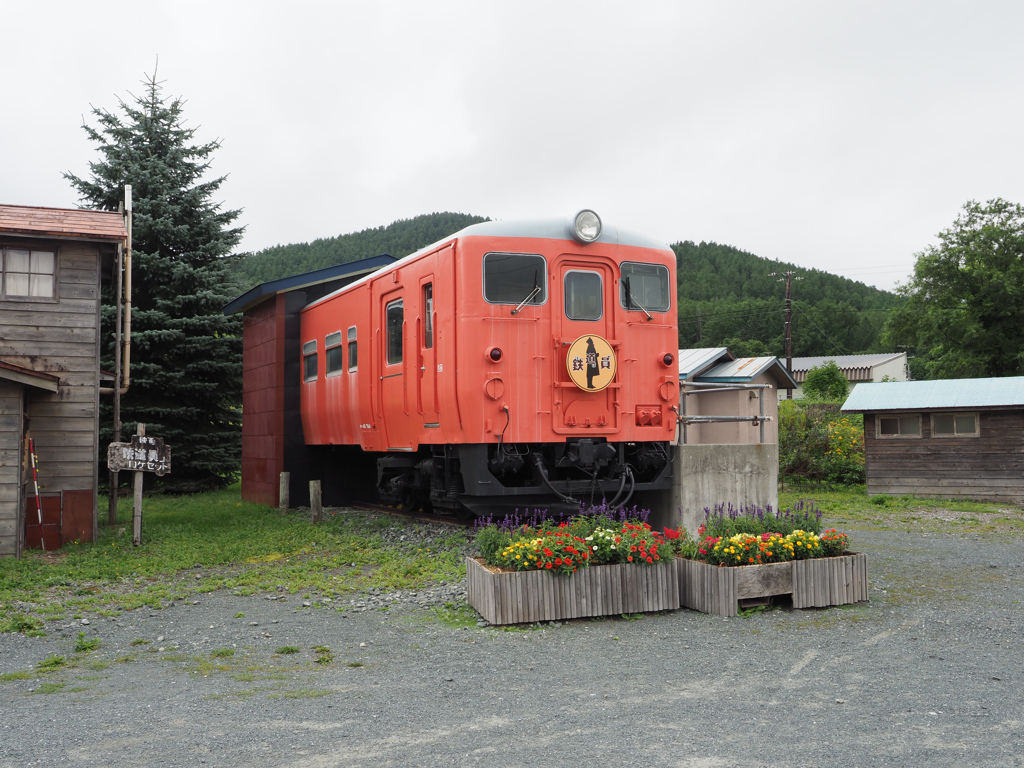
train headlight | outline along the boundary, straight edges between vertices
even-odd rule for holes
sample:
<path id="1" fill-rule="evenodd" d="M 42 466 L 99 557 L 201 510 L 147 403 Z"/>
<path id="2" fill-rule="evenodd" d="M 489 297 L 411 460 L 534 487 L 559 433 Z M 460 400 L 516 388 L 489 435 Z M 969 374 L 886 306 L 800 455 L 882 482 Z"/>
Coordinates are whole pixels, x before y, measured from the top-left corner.
<path id="1" fill-rule="evenodd" d="M 602 223 L 600 218 L 593 210 L 585 209 L 578 212 L 573 219 L 572 230 L 573 237 L 578 241 L 582 243 L 588 243 L 596 241 L 601 235 L 602 229 Z"/>
<path id="2" fill-rule="evenodd" d="M 494 362 L 499 362 L 502 358 L 503 354 L 501 349 L 496 347 L 492 347 L 488 353 L 488 357 Z"/>
<path id="3" fill-rule="evenodd" d="M 674 356 L 670 353 L 666 353 L 662 359 L 662 364 L 667 367 L 672 365 L 674 360 Z"/>

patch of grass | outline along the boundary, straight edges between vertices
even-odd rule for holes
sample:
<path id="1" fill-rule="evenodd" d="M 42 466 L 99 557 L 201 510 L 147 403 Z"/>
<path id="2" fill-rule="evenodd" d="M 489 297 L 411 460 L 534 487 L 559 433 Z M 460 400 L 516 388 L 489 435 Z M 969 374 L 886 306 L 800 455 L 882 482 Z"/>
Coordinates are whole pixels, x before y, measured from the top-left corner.
<path id="1" fill-rule="evenodd" d="M 467 603 L 456 603 L 449 601 L 442 606 L 433 608 L 432 612 L 441 623 L 453 629 L 475 627 L 481 616 Z"/>
<path id="2" fill-rule="evenodd" d="M 34 677 L 33 673 L 25 671 L 17 671 L 19 672 L 0 673 L 0 683 L 11 682 L 18 680 L 32 679 Z"/>
<path id="3" fill-rule="evenodd" d="M 66 666 L 67 662 L 65 656 L 51 655 L 45 659 L 37 663 L 36 667 L 38 671 L 43 672 L 53 671 L 62 667 Z"/>
<path id="4" fill-rule="evenodd" d="M 33 692 L 37 694 L 48 694 L 60 692 L 66 687 L 66 683 L 62 682 L 44 682 L 37 686 Z"/>
<path id="5" fill-rule="evenodd" d="M 102 525 L 98 541 L 66 548 L 57 554 L 29 552 L 21 559 L 0 558 L 0 631 L 42 632 L 42 614 L 80 616 L 85 611 L 110 615 L 145 607 L 157 609 L 192 595 L 226 588 L 247 594 L 269 591 L 284 583 L 287 593 L 334 597 L 371 588 L 417 589 L 439 580 L 455 581 L 465 575 L 459 548 L 467 544 L 467 534 L 459 529 L 446 538 L 444 547 L 422 552 L 404 543 L 385 543 L 380 533 L 387 529 L 402 529 L 420 524 L 356 510 L 330 516 L 315 527 L 305 515 L 280 515 L 276 510 L 242 501 L 238 484 L 222 491 L 179 497 L 154 495 L 147 498 L 147 533 L 142 546 L 133 547 L 129 539 L 116 533 L 130 522 L 132 499 L 120 499 L 116 525 Z M 12 610 L 20 602 L 41 606 L 29 612 Z"/>
<path id="6" fill-rule="evenodd" d="M 285 655 L 296 654 L 300 652 L 300 648 L 293 646 L 282 646 L 275 651 L 276 654 Z"/>
<path id="7" fill-rule="evenodd" d="M 233 657 L 235 653 L 235 649 L 231 648 L 224 647 L 224 648 L 215 649 L 210 655 L 216 658 L 226 658 Z"/>
<path id="8" fill-rule="evenodd" d="M 622 619 L 629 621 L 638 621 L 643 619 L 643 613 L 625 614 L 620 615 Z"/>
<path id="9" fill-rule="evenodd" d="M 1024 533 L 1024 508 L 1001 504 L 953 499 L 928 499 L 910 496 L 892 496 L 881 494 L 868 498 L 863 485 L 828 490 L 804 492 L 785 491 L 779 493 L 779 507 L 783 509 L 795 506 L 798 501 L 813 501 L 822 512 L 825 527 L 840 526 L 846 530 L 871 529 L 939 533 Z"/>
<path id="10" fill-rule="evenodd" d="M 131 641 L 130 646 L 138 646 L 152 643 L 151 641 L 139 638 L 138 638 Z"/>
<path id="11" fill-rule="evenodd" d="M 312 648 L 312 649 L 316 655 L 315 663 L 325 665 L 332 663 L 334 658 L 330 648 L 327 646 L 320 645 Z"/>
<path id="12" fill-rule="evenodd" d="M 87 638 L 84 632 L 79 632 L 74 646 L 74 651 L 77 653 L 82 653 L 96 650 L 100 647 L 101 643 L 100 638 Z"/>
<path id="13" fill-rule="evenodd" d="M 28 636 L 45 636 L 45 632 L 43 629 L 43 620 L 21 613 L 15 613 L 0 620 L 0 632 L 22 633 Z"/>
<path id="14" fill-rule="evenodd" d="M 353 668 L 358 668 L 364 666 L 364 662 L 354 661 L 350 661 L 346 663 L 346 666 Z"/>

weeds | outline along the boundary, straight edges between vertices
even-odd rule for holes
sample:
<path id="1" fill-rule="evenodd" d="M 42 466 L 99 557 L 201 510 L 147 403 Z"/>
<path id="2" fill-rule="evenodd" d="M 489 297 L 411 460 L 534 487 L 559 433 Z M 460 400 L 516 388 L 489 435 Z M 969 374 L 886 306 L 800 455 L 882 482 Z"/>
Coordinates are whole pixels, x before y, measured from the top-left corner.
<path id="1" fill-rule="evenodd" d="M 84 632 L 79 632 L 74 647 L 74 651 L 77 653 L 81 653 L 93 651 L 99 648 L 101 644 L 100 638 L 87 638 Z"/>

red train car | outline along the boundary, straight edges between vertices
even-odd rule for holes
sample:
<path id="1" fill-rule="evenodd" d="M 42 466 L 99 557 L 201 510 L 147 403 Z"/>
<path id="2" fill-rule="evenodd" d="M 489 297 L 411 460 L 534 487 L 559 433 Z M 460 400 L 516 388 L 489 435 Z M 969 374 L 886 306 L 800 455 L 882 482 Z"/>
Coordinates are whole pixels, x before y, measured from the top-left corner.
<path id="1" fill-rule="evenodd" d="M 300 312 L 302 432 L 328 497 L 340 504 L 358 486 L 388 503 L 446 511 L 491 511 L 500 501 L 520 507 L 601 502 L 619 507 L 643 492 L 666 490 L 671 482 L 670 447 L 676 428 L 678 395 L 675 255 L 666 245 L 632 233 L 603 226 L 597 214 L 586 209 L 567 221 L 490 222 L 474 225 L 309 304 Z"/>

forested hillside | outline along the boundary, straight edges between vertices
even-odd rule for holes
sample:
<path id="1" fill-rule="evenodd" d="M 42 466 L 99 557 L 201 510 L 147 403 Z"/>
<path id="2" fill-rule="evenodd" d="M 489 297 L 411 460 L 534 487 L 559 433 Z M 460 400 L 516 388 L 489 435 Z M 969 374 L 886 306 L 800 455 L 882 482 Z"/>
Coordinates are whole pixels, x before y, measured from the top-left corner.
<path id="1" fill-rule="evenodd" d="M 784 355 L 785 288 L 784 273 L 788 270 L 794 271 L 793 292 L 793 355 L 800 356 L 852 354 L 879 350 L 879 335 L 888 311 L 900 301 L 896 295 L 829 273 L 764 259 L 730 246 L 713 243 L 685 241 L 672 246 L 677 255 L 680 347 L 727 346 L 739 355 Z"/>
<path id="2" fill-rule="evenodd" d="M 246 256 L 240 261 L 239 274 L 246 289 L 267 281 L 386 253 L 399 258 L 446 237 L 470 225 L 488 220 L 483 217 L 446 212 L 422 215 L 408 220 L 398 220 L 389 225 L 305 243 L 275 246 Z"/>
<path id="3" fill-rule="evenodd" d="M 679 330 L 681 347 L 727 346 L 739 355 L 784 355 L 785 283 L 779 280 L 788 269 L 801 279 L 793 281 L 793 354 L 799 356 L 860 353 L 879 350 L 879 334 L 889 309 L 899 302 L 898 296 L 819 270 L 798 268 L 792 265 L 765 259 L 730 246 L 686 241 L 673 245 L 678 261 Z M 242 258 L 238 272 L 246 288 L 271 280 L 383 253 L 400 258 L 486 218 L 459 213 L 434 213 L 363 231 L 305 243 L 273 247 Z"/>

